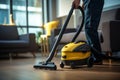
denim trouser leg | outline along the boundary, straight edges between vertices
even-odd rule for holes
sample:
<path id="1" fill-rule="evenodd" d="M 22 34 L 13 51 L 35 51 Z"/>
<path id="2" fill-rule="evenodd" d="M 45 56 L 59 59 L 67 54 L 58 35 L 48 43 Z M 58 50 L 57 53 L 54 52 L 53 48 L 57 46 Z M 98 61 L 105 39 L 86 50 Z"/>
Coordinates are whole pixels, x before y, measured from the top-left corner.
<path id="1" fill-rule="evenodd" d="M 97 30 L 99 25 L 101 15 L 103 7 L 104 1 L 105 0 L 82 0 L 84 1 L 84 5 L 85 17 L 85 29 L 87 41 L 89 45 L 90 45 L 100 52 L 101 52 L 101 48 L 100 44 Z M 97 54 L 97 53 L 93 51 L 92 53 L 93 53 L 96 58 L 100 58 L 99 54 Z"/>

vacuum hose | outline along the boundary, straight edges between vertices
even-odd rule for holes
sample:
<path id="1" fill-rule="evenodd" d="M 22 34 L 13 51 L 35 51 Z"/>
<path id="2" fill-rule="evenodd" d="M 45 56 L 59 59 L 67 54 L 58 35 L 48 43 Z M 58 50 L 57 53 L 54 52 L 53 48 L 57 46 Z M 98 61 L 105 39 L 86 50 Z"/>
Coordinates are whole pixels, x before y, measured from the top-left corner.
<path id="1" fill-rule="evenodd" d="M 74 8 L 74 6 L 71 7 L 73 8 L 71 8 L 69 13 L 66 19 L 64 24 L 61 29 L 57 39 L 54 44 L 52 49 L 46 61 L 46 63 L 50 62 L 54 56 L 55 51 L 64 33 L 64 31 L 65 31 L 69 21 L 72 15 Z M 82 29 L 84 22 L 84 18 L 83 18 L 81 27 L 79 28 L 77 32 L 72 41 L 72 42 L 76 39 L 79 34 L 79 33 Z M 78 9 L 82 12 L 82 16 L 84 17 L 84 11 L 83 10 L 79 5 Z"/>

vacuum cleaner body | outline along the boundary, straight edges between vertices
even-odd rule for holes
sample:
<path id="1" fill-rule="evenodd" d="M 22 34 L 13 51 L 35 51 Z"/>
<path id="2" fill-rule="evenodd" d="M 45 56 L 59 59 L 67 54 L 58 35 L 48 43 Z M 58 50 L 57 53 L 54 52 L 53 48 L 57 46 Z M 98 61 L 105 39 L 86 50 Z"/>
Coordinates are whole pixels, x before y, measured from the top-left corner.
<path id="1" fill-rule="evenodd" d="M 64 68 L 64 65 L 71 66 L 71 68 L 75 68 L 77 66 L 83 65 L 87 65 L 88 67 L 92 67 L 93 65 L 94 58 L 92 57 L 91 48 L 87 43 L 83 41 L 78 41 L 80 42 L 73 42 L 69 43 L 62 48 L 61 53 L 61 60 L 60 67 L 63 68 Z"/>

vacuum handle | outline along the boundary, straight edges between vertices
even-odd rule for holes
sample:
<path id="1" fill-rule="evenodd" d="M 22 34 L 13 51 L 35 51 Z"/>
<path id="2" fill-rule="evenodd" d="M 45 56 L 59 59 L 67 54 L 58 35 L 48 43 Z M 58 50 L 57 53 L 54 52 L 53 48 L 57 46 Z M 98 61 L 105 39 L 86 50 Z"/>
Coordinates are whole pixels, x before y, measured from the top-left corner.
<path id="1" fill-rule="evenodd" d="M 54 54 L 59 43 L 65 31 L 69 21 L 72 15 L 74 8 L 74 6 L 72 6 L 68 15 L 66 19 L 64 24 L 61 29 L 57 39 L 54 44 L 49 56 L 48 57 L 46 61 L 46 63 L 51 61 L 54 56 Z"/>
<path id="2" fill-rule="evenodd" d="M 75 41 L 82 30 L 84 23 L 84 12 L 83 8 L 79 6 L 78 8 L 81 12 L 82 14 L 82 18 L 81 27 L 79 24 L 79 27 L 76 33 L 71 42 L 75 42 Z"/>

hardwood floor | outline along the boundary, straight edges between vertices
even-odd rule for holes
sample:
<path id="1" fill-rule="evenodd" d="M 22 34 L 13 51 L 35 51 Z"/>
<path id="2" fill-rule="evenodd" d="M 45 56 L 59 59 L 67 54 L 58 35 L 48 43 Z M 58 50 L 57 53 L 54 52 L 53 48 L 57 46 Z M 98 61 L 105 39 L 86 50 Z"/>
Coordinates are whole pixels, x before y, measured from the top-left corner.
<path id="1" fill-rule="evenodd" d="M 104 64 L 102 65 L 95 65 L 91 68 L 87 68 L 86 66 L 82 66 L 76 69 L 71 69 L 68 67 L 63 68 L 65 69 L 61 69 L 59 66 L 60 58 L 58 57 L 56 57 L 52 60 L 55 61 L 56 65 L 57 65 L 57 69 L 56 71 L 46 70 L 34 69 L 33 66 L 36 62 L 42 61 L 46 59 L 44 58 L 39 56 L 39 53 L 37 57 L 38 58 L 34 58 L 31 56 L 19 56 L 12 59 L 12 61 L 9 60 L 9 58 L 3 59 L 0 60 L 0 80 L 119 80 L 120 78 L 120 62 L 113 61 L 111 67 L 106 60 L 105 62 L 104 60 Z"/>

